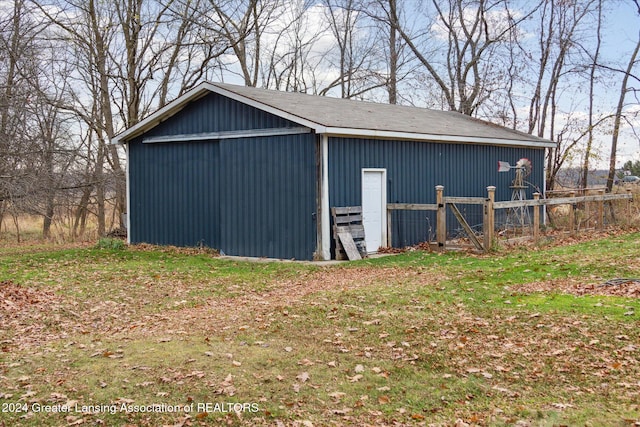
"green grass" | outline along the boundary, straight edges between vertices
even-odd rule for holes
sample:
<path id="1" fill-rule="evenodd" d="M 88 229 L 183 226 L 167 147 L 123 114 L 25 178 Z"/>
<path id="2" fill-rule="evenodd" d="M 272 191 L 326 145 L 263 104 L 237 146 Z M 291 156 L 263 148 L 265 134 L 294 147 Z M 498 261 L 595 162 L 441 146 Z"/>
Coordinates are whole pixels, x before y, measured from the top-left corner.
<path id="1" fill-rule="evenodd" d="M 0 412 L 0 424 L 29 426 L 103 423 L 107 425 L 156 425 L 184 423 L 195 425 L 293 425 L 308 421 L 316 425 L 453 425 L 458 418 L 475 425 L 512 425 L 520 421 L 536 425 L 628 425 L 640 419 L 638 352 L 640 348 L 638 299 L 612 296 L 571 295 L 559 291 L 522 291 L 521 285 L 545 281 L 587 283 L 600 283 L 615 277 L 640 277 L 640 234 L 635 233 L 566 246 L 498 251 L 488 256 L 415 252 L 327 267 L 295 263 L 251 263 L 218 259 L 210 253 L 193 250 L 100 247 L 57 250 L 46 248 L 0 252 L 0 280 L 31 295 L 9 302 L 22 305 L 22 312 L 6 305 L 0 337 L 0 405 L 23 404 L 134 405 L 195 405 L 192 413 L 134 413 L 125 411 L 59 414 Z M 214 404 L 252 403 L 259 410 L 240 414 L 213 411 Z"/>

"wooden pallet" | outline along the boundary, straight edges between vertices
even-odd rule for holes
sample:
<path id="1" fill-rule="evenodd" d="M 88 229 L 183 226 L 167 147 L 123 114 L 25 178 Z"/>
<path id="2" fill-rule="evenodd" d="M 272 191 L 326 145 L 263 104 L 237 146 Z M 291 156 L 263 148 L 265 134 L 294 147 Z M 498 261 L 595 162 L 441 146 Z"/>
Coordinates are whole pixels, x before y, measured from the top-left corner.
<path id="1" fill-rule="evenodd" d="M 335 243 L 337 260 L 358 259 L 365 257 L 367 253 L 366 249 L 364 227 L 362 221 L 362 206 L 355 206 L 353 207 L 332 207 L 331 212 L 333 223 L 333 236 Z M 355 249 L 352 245 L 347 234 L 351 236 Z M 345 246 L 348 246 L 349 251 L 345 251 Z M 343 245 L 343 241 L 348 242 Z M 342 233 L 342 241 L 340 235 Z"/>

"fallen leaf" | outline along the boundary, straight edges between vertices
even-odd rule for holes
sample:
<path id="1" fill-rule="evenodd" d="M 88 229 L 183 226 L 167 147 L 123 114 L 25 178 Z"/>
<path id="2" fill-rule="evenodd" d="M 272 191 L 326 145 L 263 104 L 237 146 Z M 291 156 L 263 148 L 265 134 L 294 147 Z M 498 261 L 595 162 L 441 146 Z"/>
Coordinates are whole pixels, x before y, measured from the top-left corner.
<path id="1" fill-rule="evenodd" d="M 574 406 L 570 404 L 558 403 L 552 403 L 552 406 L 559 409 L 573 408 Z"/>
<path id="2" fill-rule="evenodd" d="M 360 381 L 363 377 L 363 375 L 359 374 L 356 375 L 352 377 L 348 377 L 349 381 L 353 383 L 356 382 Z"/>
<path id="3" fill-rule="evenodd" d="M 67 421 L 67 426 L 73 426 L 80 425 L 84 423 L 84 419 L 79 417 L 72 416 L 68 416 L 64 419 Z"/>
<path id="4" fill-rule="evenodd" d="M 386 404 L 390 403 L 390 398 L 388 396 L 384 395 L 383 396 L 379 396 L 378 399 L 379 404 Z"/>
<path id="5" fill-rule="evenodd" d="M 303 372 L 296 377 L 299 381 L 303 383 L 309 380 L 310 378 L 310 376 L 308 372 Z"/>
<path id="6" fill-rule="evenodd" d="M 330 393 L 328 395 L 333 398 L 337 400 L 338 400 L 346 396 L 346 393 L 342 392 L 336 392 L 338 391 Z"/>

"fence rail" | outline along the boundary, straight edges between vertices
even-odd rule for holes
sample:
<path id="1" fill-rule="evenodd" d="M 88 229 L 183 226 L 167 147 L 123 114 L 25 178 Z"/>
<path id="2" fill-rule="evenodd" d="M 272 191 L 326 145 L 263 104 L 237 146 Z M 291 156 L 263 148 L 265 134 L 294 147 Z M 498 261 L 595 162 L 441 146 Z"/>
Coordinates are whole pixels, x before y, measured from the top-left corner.
<path id="1" fill-rule="evenodd" d="M 598 194 L 590 195 L 576 196 L 576 191 L 569 191 L 570 197 L 544 198 L 538 193 L 534 193 L 534 199 L 527 200 L 495 201 L 495 193 L 496 187 L 491 186 L 487 187 L 487 197 L 456 197 L 444 196 L 444 186 L 436 186 L 436 204 L 423 204 L 397 203 L 387 204 L 387 241 L 391 245 L 392 212 L 396 210 L 427 211 L 436 211 L 436 239 L 438 247 L 443 250 L 446 248 L 446 217 L 447 207 L 451 210 L 476 248 L 485 252 L 489 251 L 494 243 L 495 231 L 495 212 L 502 209 L 533 208 L 533 219 L 530 225 L 533 230 L 533 239 L 539 239 L 541 219 L 545 217 L 540 212 L 541 206 L 569 205 L 569 230 L 572 235 L 576 232 L 576 206 L 587 202 L 598 203 L 597 210 L 598 228 L 602 229 L 604 225 L 604 205 L 606 201 L 627 200 L 628 217 L 631 218 L 631 208 L 633 197 L 629 188 L 626 193 L 618 194 L 605 194 L 605 189 L 597 189 Z M 468 224 L 458 208 L 457 204 L 483 205 L 483 237 L 479 239 Z"/>
<path id="2" fill-rule="evenodd" d="M 617 200 L 633 199 L 633 195 L 629 194 L 609 194 L 584 196 L 568 197 L 545 199 L 538 199 L 495 202 L 494 205 L 494 209 L 505 209 L 519 207 L 526 207 L 543 206 L 569 204 L 574 204 L 586 202 L 591 202 Z"/>

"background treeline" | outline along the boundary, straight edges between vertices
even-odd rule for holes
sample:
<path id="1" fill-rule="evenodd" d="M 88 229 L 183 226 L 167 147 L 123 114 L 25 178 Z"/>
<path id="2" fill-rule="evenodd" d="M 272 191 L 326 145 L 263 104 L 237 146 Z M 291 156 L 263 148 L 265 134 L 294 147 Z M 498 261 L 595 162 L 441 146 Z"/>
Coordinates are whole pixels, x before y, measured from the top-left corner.
<path id="1" fill-rule="evenodd" d="M 559 145 L 547 158 L 547 187 L 554 188 L 559 169 L 569 163 L 580 166 L 579 178 L 569 185 L 585 186 L 596 159 L 610 164 L 607 185 L 610 191 L 615 178 L 619 138 L 623 132 L 633 135 L 633 123 L 637 121 L 638 51 L 640 47 L 640 8 L 638 1 L 570 0 L 153 0 L 18 0 L 0 3 L 0 224 L 25 213 L 43 217 L 43 237 L 49 237 L 57 223 L 73 237 L 83 234 L 88 223 L 96 223 L 99 236 L 119 227 L 126 203 L 124 150 L 109 144 L 112 137 L 204 80 L 221 81 L 275 89 L 454 110 L 556 141 Z M 620 25 L 613 17 L 625 10 L 636 28 L 624 28 L 629 48 L 618 48 Z"/>

